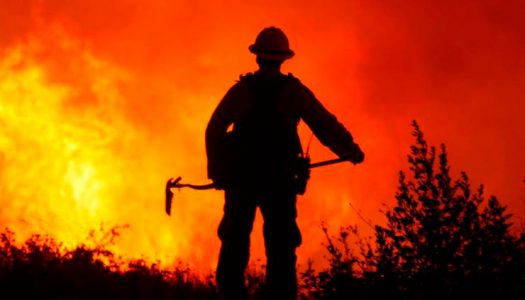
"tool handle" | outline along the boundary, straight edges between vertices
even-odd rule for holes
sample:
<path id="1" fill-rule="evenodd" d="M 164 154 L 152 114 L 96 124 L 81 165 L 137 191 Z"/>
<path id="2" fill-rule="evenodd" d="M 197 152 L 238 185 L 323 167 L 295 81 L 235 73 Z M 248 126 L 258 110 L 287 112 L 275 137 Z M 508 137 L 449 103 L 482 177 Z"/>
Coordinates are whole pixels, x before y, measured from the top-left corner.
<path id="1" fill-rule="evenodd" d="M 188 184 L 180 183 L 181 179 L 181 177 L 176 178 L 178 179 L 172 179 L 174 178 L 169 179 L 166 186 L 166 190 L 173 188 L 189 188 L 197 190 L 206 190 L 216 188 L 216 185 L 213 183 L 201 185 Z"/>
<path id="2" fill-rule="evenodd" d="M 340 158 L 329 160 L 319 162 L 310 164 L 309 168 L 311 169 L 315 168 L 329 165 L 338 163 L 345 162 L 349 161 L 349 158 L 345 157 L 341 158 Z"/>
<path id="3" fill-rule="evenodd" d="M 217 188 L 216 187 L 214 183 L 210 183 L 210 184 L 201 185 L 185 184 L 176 184 L 173 186 L 171 187 L 178 188 L 183 188 L 185 187 L 197 190 L 205 190 Z"/>

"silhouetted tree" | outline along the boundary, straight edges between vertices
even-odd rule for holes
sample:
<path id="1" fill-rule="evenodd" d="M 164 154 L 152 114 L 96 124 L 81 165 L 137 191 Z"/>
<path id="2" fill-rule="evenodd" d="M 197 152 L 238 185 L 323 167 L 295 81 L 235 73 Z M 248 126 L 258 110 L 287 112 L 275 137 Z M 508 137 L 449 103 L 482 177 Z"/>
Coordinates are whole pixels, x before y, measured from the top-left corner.
<path id="1" fill-rule="evenodd" d="M 400 172 L 398 189 L 396 193 L 394 206 L 384 211 L 387 221 L 385 226 L 375 226 L 375 246 L 359 238 L 356 227 L 342 227 L 336 237 L 329 236 L 323 226 L 327 241 L 326 249 L 329 255 L 329 267 L 318 272 L 311 268 L 302 274 L 304 290 L 311 299 L 448 299 L 510 299 L 521 298 L 525 289 L 525 241 L 523 233 L 513 234 L 511 228 L 510 215 L 495 196 L 485 198 L 482 185 L 473 192 L 466 172 L 461 172 L 458 180 L 451 177 L 445 146 L 441 145 L 441 151 L 437 155 L 435 148 L 428 145 L 418 124 L 413 122 L 415 142 L 408 157 L 409 173 Z M 357 237 L 360 250 L 359 256 L 353 253 L 349 238 L 350 234 Z"/>
<path id="2" fill-rule="evenodd" d="M 485 199 L 482 185 L 473 193 L 466 172 L 462 172 L 458 180 L 451 179 L 446 149 L 443 144 L 436 160 L 436 152 L 434 147 L 429 147 L 416 121 L 413 122 L 415 142 L 408 157 L 412 177 L 408 178 L 404 172 L 400 172 L 395 207 L 386 211 L 387 222 L 386 226 L 376 226 L 376 253 L 370 262 L 376 269 L 376 279 L 386 293 L 406 299 L 423 299 L 480 295 L 510 297 L 511 294 L 524 289 L 524 262 L 523 253 L 524 239 L 511 234 L 510 214 L 506 213 L 506 208 L 493 196 Z"/>

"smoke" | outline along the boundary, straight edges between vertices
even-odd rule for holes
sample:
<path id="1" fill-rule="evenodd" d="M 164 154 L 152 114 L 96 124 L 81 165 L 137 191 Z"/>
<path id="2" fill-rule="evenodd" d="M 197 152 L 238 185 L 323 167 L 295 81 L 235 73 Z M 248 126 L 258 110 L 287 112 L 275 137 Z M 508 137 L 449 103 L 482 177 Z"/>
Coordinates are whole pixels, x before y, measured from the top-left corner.
<path id="1" fill-rule="evenodd" d="M 199 182 L 206 179 L 203 135 L 207 121 L 218 101 L 241 73 L 252 71 L 257 66 L 247 48 L 261 28 L 271 25 L 279 26 L 287 33 L 297 57 L 284 64 L 285 71 L 297 75 L 349 129 L 366 152 L 366 162 L 359 166 L 339 165 L 313 171 L 307 194 L 299 200 L 299 220 L 305 242 L 300 251 L 302 261 L 310 257 L 321 258 L 323 237 L 319 226 L 323 220 L 333 227 L 355 223 L 366 228 L 352 207 L 374 222 L 382 222 L 381 206 L 393 200 L 398 170 L 405 168 L 405 158 L 411 142 L 410 121 L 417 118 L 431 144 L 446 143 L 455 175 L 462 169 L 469 173 L 474 183 L 485 183 L 489 193 L 498 195 L 515 214 L 522 215 L 525 210 L 522 193 L 525 164 L 522 87 L 525 79 L 523 8 L 519 1 L 443 1 L 431 3 L 416 1 L 363 2 L 359 1 L 282 1 L 278 3 L 267 1 L 149 1 L 27 1 L 4 0 L 0 12 L 0 52 L 3 58 L 0 85 L 16 84 L 17 95 L 27 95 L 24 106 L 16 105 L 9 93 L 0 93 L 0 112 L 16 107 L 20 115 L 34 103 L 41 103 L 39 127 L 27 121 L 41 135 L 32 137 L 17 123 L 0 113 L 0 169 L 2 180 L 2 226 L 15 226 L 21 217 L 28 231 L 48 230 L 67 240 L 80 240 L 62 232 L 62 226 L 97 227 L 99 222 L 131 225 L 121 238 L 121 252 L 168 260 L 180 257 L 205 267 L 213 266 L 218 245 L 215 232 L 221 213 L 221 192 L 183 192 L 177 195 L 172 219 L 162 216 L 162 192 L 164 181 L 171 176 L 182 175 L 185 181 Z M 13 184 L 13 174 L 40 164 L 39 170 L 48 169 L 64 139 L 76 141 L 81 152 L 59 153 L 68 158 L 46 178 L 46 185 Z M 65 182 L 84 184 L 79 194 L 51 195 L 46 192 Z M 311 151 L 314 160 L 333 158 L 332 154 L 314 140 Z M 58 197 L 66 202 L 81 199 L 55 211 L 47 197 Z M 255 256 L 263 256 L 260 233 L 255 229 Z M 65 217 L 72 210 L 79 211 L 76 223 Z M 27 82 L 30 70 L 37 70 L 40 77 Z M 87 205 L 89 198 L 98 198 L 99 208 Z M 40 146 L 41 151 L 32 152 L 35 144 L 22 143 L 25 138 Z M 310 136 L 303 124 L 300 132 L 304 141 Z M 28 155 L 32 163 L 28 163 L 12 153 Z M 64 219 L 55 226 L 48 225 L 51 218 Z M 41 211 L 33 221 L 24 214 Z M 21 185 L 30 190 L 29 196 L 20 194 Z M 43 132 L 52 133 L 47 141 Z M 39 178 L 33 174 L 22 179 Z"/>

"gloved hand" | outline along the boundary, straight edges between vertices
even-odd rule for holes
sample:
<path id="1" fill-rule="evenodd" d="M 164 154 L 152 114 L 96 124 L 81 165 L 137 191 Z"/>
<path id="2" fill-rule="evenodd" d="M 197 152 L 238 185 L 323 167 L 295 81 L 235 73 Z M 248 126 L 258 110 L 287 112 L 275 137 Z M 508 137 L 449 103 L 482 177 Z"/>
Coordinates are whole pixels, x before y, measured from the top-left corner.
<path id="1" fill-rule="evenodd" d="M 228 184 L 227 185 L 227 181 L 221 178 L 214 178 L 212 180 L 215 186 L 215 189 L 220 190 L 225 190 Z"/>
<path id="2" fill-rule="evenodd" d="M 360 148 L 358 144 L 354 144 L 352 148 L 352 150 L 347 153 L 345 153 L 344 157 L 347 157 L 350 162 L 354 164 L 358 164 L 363 162 L 364 160 L 364 154 L 362 150 Z"/>

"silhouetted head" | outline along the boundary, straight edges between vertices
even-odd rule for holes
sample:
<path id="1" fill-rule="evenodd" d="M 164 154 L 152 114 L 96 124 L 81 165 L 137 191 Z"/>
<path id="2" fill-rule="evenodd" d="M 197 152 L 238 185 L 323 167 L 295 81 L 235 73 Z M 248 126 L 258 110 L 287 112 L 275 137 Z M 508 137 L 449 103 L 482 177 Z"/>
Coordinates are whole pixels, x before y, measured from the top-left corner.
<path id="1" fill-rule="evenodd" d="M 284 60 L 273 60 L 262 58 L 261 56 L 257 56 L 256 61 L 259 66 L 260 69 L 272 69 L 279 70 Z"/>
<path id="2" fill-rule="evenodd" d="M 259 33 L 254 44 L 250 45 L 249 48 L 250 52 L 257 55 L 258 60 L 258 64 L 260 59 L 267 61 L 280 61 L 281 63 L 285 60 L 290 58 L 294 56 L 294 52 L 290 48 L 288 39 L 282 30 L 273 26 L 264 29 Z"/>

